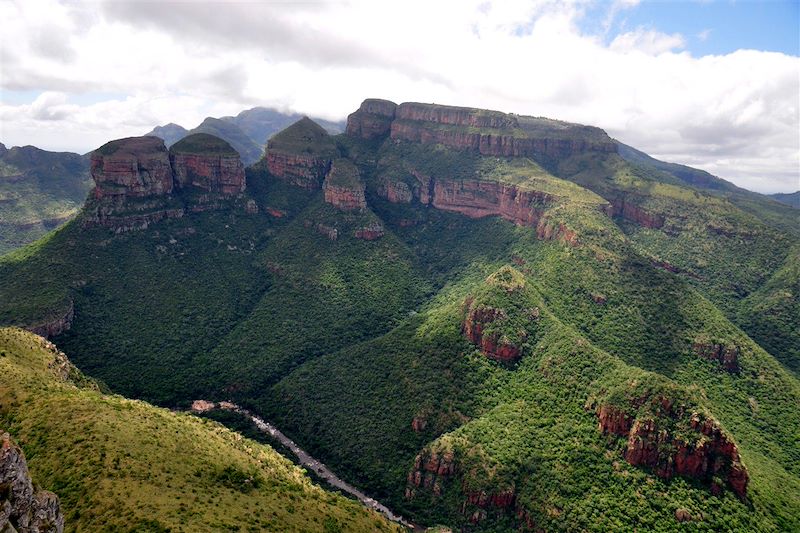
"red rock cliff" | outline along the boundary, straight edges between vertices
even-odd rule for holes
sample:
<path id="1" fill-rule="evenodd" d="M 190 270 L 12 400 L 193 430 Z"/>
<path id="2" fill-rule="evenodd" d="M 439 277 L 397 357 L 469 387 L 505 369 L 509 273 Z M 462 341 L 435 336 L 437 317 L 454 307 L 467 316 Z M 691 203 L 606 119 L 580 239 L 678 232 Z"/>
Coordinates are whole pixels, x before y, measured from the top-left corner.
<path id="1" fill-rule="evenodd" d="M 284 179 L 297 186 L 309 189 L 319 189 L 325 175 L 330 167 L 330 158 L 291 153 L 268 149 L 266 156 L 267 166 L 270 173 L 280 178 Z"/>
<path id="2" fill-rule="evenodd" d="M 631 417 L 618 407 L 610 405 L 601 405 L 597 411 L 600 432 L 618 435 L 628 438 L 624 456 L 630 465 L 650 467 L 657 476 L 668 479 L 677 475 L 693 478 L 710 484 L 712 492 L 719 493 L 723 488 L 717 484 L 717 479 L 723 480 L 740 499 L 745 499 L 749 479 L 747 471 L 741 461 L 737 447 L 714 420 L 695 413 L 687 413 L 674 409 L 671 401 L 666 398 L 656 398 L 662 405 L 661 415 L 677 420 L 683 417 L 689 429 L 689 438 L 684 434 L 676 434 L 655 416 Z"/>
<path id="3" fill-rule="evenodd" d="M 96 185 L 94 194 L 97 199 L 109 197 L 143 197 L 158 196 L 171 193 L 173 186 L 173 176 L 167 150 L 162 139 L 154 137 L 132 137 L 109 142 L 94 152 L 91 157 L 91 173 Z"/>
<path id="4" fill-rule="evenodd" d="M 366 99 L 357 111 L 348 116 L 346 132 L 349 136 L 360 137 L 368 140 L 383 137 L 389 134 L 392 121 L 395 115 L 396 104 L 387 100 L 371 99 Z"/>
<path id="5" fill-rule="evenodd" d="M 357 210 L 366 208 L 365 187 L 361 181 L 357 167 L 349 160 L 342 158 L 333 161 L 323 184 L 324 197 L 326 202 L 342 210 L 347 211 Z"/>

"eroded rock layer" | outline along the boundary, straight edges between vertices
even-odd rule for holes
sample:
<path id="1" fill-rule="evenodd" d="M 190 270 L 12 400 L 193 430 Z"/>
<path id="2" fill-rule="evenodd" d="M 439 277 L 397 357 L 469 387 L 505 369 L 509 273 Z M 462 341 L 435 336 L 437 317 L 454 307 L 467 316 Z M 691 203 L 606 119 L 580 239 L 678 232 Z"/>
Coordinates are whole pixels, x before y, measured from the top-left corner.
<path id="1" fill-rule="evenodd" d="M 14 443 L 9 434 L 0 430 L 0 531 L 16 531 L 20 533 L 62 533 L 64 529 L 64 520 L 58 497 L 50 491 L 37 490 L 32 481 L 24 454 L 19 446 Z"/>

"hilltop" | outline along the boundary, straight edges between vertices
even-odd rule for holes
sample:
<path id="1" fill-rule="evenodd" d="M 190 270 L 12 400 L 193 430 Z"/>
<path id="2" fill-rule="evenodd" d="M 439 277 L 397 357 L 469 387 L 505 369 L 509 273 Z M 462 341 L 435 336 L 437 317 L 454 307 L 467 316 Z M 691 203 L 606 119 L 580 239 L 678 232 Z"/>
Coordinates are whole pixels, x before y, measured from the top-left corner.
<path id="1" fill-rule="evenodd" d="M 94 197 L 79 218 L 34 244 L 0 259 L 0 321 L 49 333 L 87 375 L 100 379 L 115 391 L 171 408 L 192 399 L 231 400 L 266 418 L 340 475 L 416 523 L 474 530 L 794 530 L 800 526 L 797 252 L 800 245 L 797 211 L 689 170 L 622 148 L 600 128 L 460 106 L 366 100 L 347 122 L 346 134 L 334 135 L 305 117 L 269 140 L 264 158 L 244 170 L 244 179 L 186 180 L 178 170 L 184 155 L 160 142 L 126 140 L 131 156 L 93 154 Z M 191 155 L 208 163 L 227 156 L 205 152 L 201 142 Z"/>

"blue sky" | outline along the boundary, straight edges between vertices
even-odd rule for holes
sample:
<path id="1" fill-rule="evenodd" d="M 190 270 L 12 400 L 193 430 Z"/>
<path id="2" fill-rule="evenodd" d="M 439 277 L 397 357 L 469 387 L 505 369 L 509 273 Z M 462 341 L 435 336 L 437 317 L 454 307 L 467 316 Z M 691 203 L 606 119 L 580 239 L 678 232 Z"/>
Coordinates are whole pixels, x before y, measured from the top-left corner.
<path id="1" fill-rule="evenodd" d="M 192 129 L 207 116 L 227 116 L 258 105 L 341 121 L 368 97 L 472 106 L 560 119 L 599 126 L 618 139 L 663 160 L 696 166 L 749 189 L 767 192 L 798 190 L 800 181 L 800 2 L 581 0 L 370 0 L 295 2 L 212 0 L 157 2 L 126 0 L 0 0 L 0 143 L 84 153 L 115 138 L 141 134 L 171 121 Z"/>
<path id="2" fill-rule="evenodd" d="M 715 0 L 651 1 L 645 0 L 637 5 L 619 11 L 607 34 L 609 41 L 619 33 L 638 27 L 652 28 L 667 34 L 679 33 L 684 36 L 687 50 L 695 56 L 730 53 L 740 49 L 749 49 L 781 52 L 791 55 L 800 55 L 800 1 L 770 0 L 756 1 Z M 581 25 L 586 32 L 604 34 L 603 24 L 609 11 L 609 2 L 599 2 L 590 7 Z"/>

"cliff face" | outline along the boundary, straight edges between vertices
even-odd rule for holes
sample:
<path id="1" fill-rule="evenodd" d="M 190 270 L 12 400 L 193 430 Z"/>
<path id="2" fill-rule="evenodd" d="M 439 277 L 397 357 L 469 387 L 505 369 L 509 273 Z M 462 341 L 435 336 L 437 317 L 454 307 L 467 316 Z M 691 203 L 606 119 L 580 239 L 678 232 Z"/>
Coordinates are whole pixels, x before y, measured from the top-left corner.
<path id="1" fill-rule="evenodd" d="M 627 437 L 624 459 L 632 465 L 651 468 L 657 476 L 668 479 L 677 475 L 691 478 L 709 484 L 712 492 L 717 495 L 724 489 L 720 482 L 727 484 L 740 499 L 745 499 L 749 478 L 746 468 L 742 463 L 736 446 L 715 420 L 696 413 L 688 413 L 679 408 L 675 409 L 672 401 L 665 397 L 640 399 L 641 402 L 654 401 L 660 404 L 660 413 L 669 419 L 651 416 L 630 416 L 621 408 L 611 405 L 601 405 L 597 410 L 599 430 L 603 433 Z M 674 429 L 676 425 L 686 426 L 680 432 Z"/>
<path id="2" fill-rule="evenodd" d="M 319 157 L 270 149 L 268 144 L 266 159 L 269 172 L 275 176 L 286 180 L 294 185 L 308 189 L 319 189 L 323 179 L 330 167 L 331 159 L 326 157 Z"/>
<path id="3" fill-rule="evenodd" d="M 330 169 L 332 160 L 336 157 L 336 147 L 329 134 L 320 126 L 306 116 L 270 139 L 267 144 L 266 157 L 267 168 L 271 174 L 287 181 L 297 186 L 309 189 L 319 189 L 324 178 Z"/>
<path id="4" fill-rule="evenodd" d="M 64 520 L 58 497 L 50 491 L 36 490 L 31 479 L 23 451 L 11 440 L 10 434 L 0 431 L 0 531 L 16 531 L 20 533 L 62 533 L 64 529 Z"/>
<path id="5" fill-rule="evenodd" d="M 70 300 L 68 307 L 62 316 L 51 320 L 24 328 L 32 332 L 46 338 L 51 338 L 64 332 L 70 329 L 74 318 L 74 302 Z"/>
<path id="6" fill-rule="evenodd" d="M 698 356 L 709 360 L 718 362 L 724 370 L 730 373 L 739 373 L 740 369 L 738 356 L 740 351 L 738 346 L 711 342 L 701 339 L 696 339 L 693 345 L 693 349 Z"/>
<path id="7" fill-rule="evenodd" d="M 245 188 L 245 176 L 244 167 L 238 155 L 170 154 L 170 159 L 176 180 L 181 187 L 192 186 L 211 192 L 218 192 L 225 195 L 233 195 L 243 192 Z"/>
<path id="8" fill-rule="evenodd" d="M 159 196 L 171 193 L 173 188 L 173 176 L 166 147 L 161 139 L 154 137 L 132 137 L 109 142 L 92 154 L 90 170 L 96 185 L 94 192 L 95 198 L 100 199 L 111 197 L 136 198 Z"/>
<path id="9" fill-rule="evenodd" d="M 505 320 L 507 317 L 505 312 L 501 309 L 497 309 L 480 305 L 475 305 L 470 300 L 466 317 L 462 326 L 465 337 L 478 347 L 488 358 L 504 362 L 514 362 L 521 356 L 521 349 L 507 340 L 501 338 L 499 334 L 485 332 L 486 327 L 496 322 Z"/>
<path id="10" fill-rule="evenodd" d="M 408 474 L 407 479 L 406 498 L 413 498 L 418 488 L 430 489 L 437 496 L 442 494 L 442 484 L 456 473 L 456 466 L 453 452 L 448 452 L 438 453 L 438 452 L 426 449 L 416 456 L 413 468 Z"/>
<path id="11" fill-rule="evenodd" d="M 610 214 L 613 216 L 619 216 L 647 228 L 656 229 L 661 228 L 664 224 L 664 217 L 658 214 L 649 212 L 629 200 L 622 198 L 618 198 L 612 201 Z"/>
<path id="12" fill-rule="evenodd" d="M 347 135 L 358 137 L 369 140 L 384 137 L 389 134 L 397 105 L 392 102 L 386 100 L 372 99 L 366 99 L 357 111 L 348 116 L 346 131 Z"/>
<path id="13" fill-rule="evenodd" d="M 348 211 L 358 210 L 366 208 L 365 187 L 361 181 L 357 167 L 349 160 L 341 158 L 333 161 L 323 184 L 325 201 L 341 210 Z"/>
<path id="14" fill-rule="evenodd" d="M 533 157 L 548 163 L 579 153 L 590 151 L 615 154 L 617 146 L 610 138 L 599 130 L 578 125 L 518 116 L 495 111 L 431 104 L 403 103 L 395 107 L 391 102 L 376 100 L 366 100 L 358 111 L 348 117 L 347 134 L 366 139 L 374 139 L 389 135 L 390 139 L 429 144 L 440 144 L 453 148 L 474 151 L 484 155 L 510 157 Z"/>
<path id="15" fill-rule="evenodd" d="M 218 208 L 221 204 L 218 200 L 232 198 L 244 191 L 246 184 L 244 168 L 238 154 L 223 140 L 207 134 L 194 134 L 179 140 L 168 153 L 162 139 L 155 137 L 138 137 L 111 141 L 94 152 L 91 157 L 91 175 L 95 182 L 94 200 L 84 222 L 86 226 L 96 225 L 109 227 L 119 231 L 142 229 L 162 219 L 182 217 L 187 211 L 201 211 Z M 174 201 L 181 193 L 192 189 L 206 192 L 186 202 Z"/>

